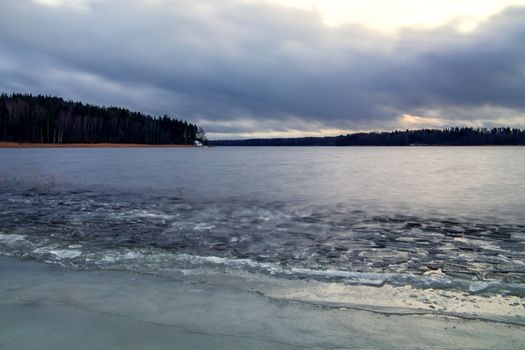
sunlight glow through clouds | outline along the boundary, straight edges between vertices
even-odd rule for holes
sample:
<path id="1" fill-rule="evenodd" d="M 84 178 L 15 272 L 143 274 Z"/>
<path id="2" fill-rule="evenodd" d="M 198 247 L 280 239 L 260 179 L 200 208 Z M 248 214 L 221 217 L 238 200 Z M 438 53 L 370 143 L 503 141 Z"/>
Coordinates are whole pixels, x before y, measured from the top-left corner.
<path id="1" fill-rule="evenodd" d="M 268 3 L 275 5 L 296 8 L 306 11 L 310 11 L 318 14 L 325 25 L 332 26 L 338 26 L 346 24 L 355 24 L 362 25 L 368 28 L 385 32 L 407 27 L 434 28 L 452 22 L 460 32 L 469 32 L 475 29 L 479 23 L 510 6 L 520 5 L 525 7 L 525 0 L 389 0 L 256 0 L 238 0 L 245 3 Z M 78 9 L 87 9 L 94 0 L 32 0 L 37 4 L 55 7 L 66 7 Z M 167 0 L 141 0 L 145 3 L 176 4 L 176 2 Z"/>
<path id="2" fill-rule="evenodd" d="M 439 127 L 443 127 L 447 124 L 443 120 L 436 118 L 416 116 L 408 114 L 404 114 L 400 119 L 401 126 L 409 129 L 418 128 Z"/>
<path id="3" fill-rule="evenodd" d="M 330 26 L 338 26 L 344 24 L 360 24 L 372 29 L 388 31 L 404 27 L 414 27 L 433 28 L 454 21 L 458 30 L 466 32 L 475 29 L 478 23 L 512 5 L 525 5 L 525 0 L 395 0 L 303 0 L 259 0 L 318 12 L 324 23 Z M 246 0 L 252 2 L 257 0 Z"/>
<path id="4" fill-rule="evenodd" d="M 89 2 L 93 2 L 89 0 L 32 0 L 36 3 L 40 5 L 43 5 L 51 7 L 66 7 L 75 9 L 80 10 L 84 10 L 89 8 Z"/>

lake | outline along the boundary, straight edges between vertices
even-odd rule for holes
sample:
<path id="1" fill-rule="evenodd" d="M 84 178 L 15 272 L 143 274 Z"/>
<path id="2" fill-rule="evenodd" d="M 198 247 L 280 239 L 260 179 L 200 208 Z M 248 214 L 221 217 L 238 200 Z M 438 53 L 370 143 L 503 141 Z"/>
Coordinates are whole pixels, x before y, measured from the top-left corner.
<path id="1" fill-rule="evenodd" d="M 525 148 L 521 147 L 296 147 L 218 147 L 210 148 L 112 148 L 0 149 L 0 300 L 0 330 L 0 343 L 17 348 L 68 347 L 93 348 L 110 343 L 117 348 L 168 348 L 174 344 L 186 348 L 342 348 L 420 348 L 421 344 L 434 348 L 475 347 L 519 348 L 525 338 Z M 67 329 L 57 333 L 52 325 L 62 325 Z"/>
<path id="2" fill-rule="evenodd" d="M 4 238 L 1 252 L 85 267 L 109 268 L 129 264 L 151 270 L 209 265 L 215 269 L 236 268 L 294 278 L 333 279 L 350 283 L 368 282 L 401 284 L 442 283 L 425 278 L 436 270 L 454 280 L 453 287 L 467 288 L 472 279 L 511 284 L 514 292 L 522 294 L 525 270 L 525 147 L 454 147 L 270 148 L 216 148 L 193 149 L 0 149 L 2 202 L 0 206 L 0 232 L 25 239 Z M 492 282 L 491 289 L 510 289 Z M 162 257 L 156 265 L 151 256 Z M 136 255 L 131 264 L 128 254 Z"/>

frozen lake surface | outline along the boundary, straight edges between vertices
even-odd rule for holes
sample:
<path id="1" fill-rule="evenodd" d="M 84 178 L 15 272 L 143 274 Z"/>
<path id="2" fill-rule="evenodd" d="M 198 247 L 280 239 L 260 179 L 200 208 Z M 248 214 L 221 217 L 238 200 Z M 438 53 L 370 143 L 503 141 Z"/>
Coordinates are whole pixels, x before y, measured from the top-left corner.
<path id="1" fill-rule="evenodd" d="M 241 288 L 233 284 L 196 278 L 168 279 L 131 273 L 91 271 L 77 272 L 50 265 L 0 258 L 0 348 L 5 349 L 283 349 L 495 349 L 521 349 L 525 339 L 524 326 L 474 319 L 469 319 L 391 308 L 364 309 L 336 306 L 322 306 L 312 303 L 284 300 Z"/>

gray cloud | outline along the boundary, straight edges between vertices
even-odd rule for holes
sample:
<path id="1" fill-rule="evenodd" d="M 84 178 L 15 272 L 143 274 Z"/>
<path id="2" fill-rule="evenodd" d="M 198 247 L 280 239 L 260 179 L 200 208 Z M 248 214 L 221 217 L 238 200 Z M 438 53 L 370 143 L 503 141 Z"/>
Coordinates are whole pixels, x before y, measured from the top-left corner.
<path id="1" fill-rule="evenodd" d="M 0 13 L 0 89 L 6 92 L 17 91 L 52 94 L 94 103 L 121 105 L 155 114 L 175 114 L 201 123 L 211 132 L 239 134 L 261 131 L 311 130 L 317 128 L 333 128 L 358 130 L 397 127 L 399 115 L 410 114 L 443 118 L 448 123 L 484 123 L 492 126 L 491 116 L 478 114 L 481 109 L 500 112 L 509 118 L 525 115 L 525 8 L 511 8 L 493 17 L 470 34 L 458 32 L 453 24 L 430 30 L 405 29 L 393 35 L 382 35 L 358 26 L 325 27 L 315 13 L 265 4 L 248 4 L 233 0 L 211 1 L 166 0 L 153 2 L 134 0 L 93 1 L 87 8 L 51 7 L 20 0 L 6 0 Z M 525 118 L 512 121 L 525 127 Z M 493 121 L 506 120 L 499 115 L 492 117 Z"/>

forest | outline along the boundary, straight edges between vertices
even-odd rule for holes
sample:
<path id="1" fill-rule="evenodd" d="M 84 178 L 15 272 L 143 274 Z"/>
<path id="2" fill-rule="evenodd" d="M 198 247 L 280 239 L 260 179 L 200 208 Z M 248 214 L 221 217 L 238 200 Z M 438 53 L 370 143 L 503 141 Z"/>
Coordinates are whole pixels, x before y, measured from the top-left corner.
<path id="1" fill-rule="evenodd" d="M 423 146 L 427 145 L 458 146 L 501 145 L 525 145 L 525 130 L 505 127 L 486 129 L 488 128 L 455 127 L 457 128 L 409 130 L 386 132 L 363 132 L 331 137 L 276 138 L 272 139 L 221 140 L 215 141 L 210 141 L 210 145 L 223 146 Z"/>
<path id="2" fill-rule="evenodd" d="M 48 143 L 52 144 L 71 143 L 119 143 L 142 144 L 192 144 L 205 134 L 194 124 L 164 116 L 156 117 L 118 107 L 101 107 L 77 102 L 67 101 L 58 97 L 24 94 L 0 94 L 0 142 Z"/>

